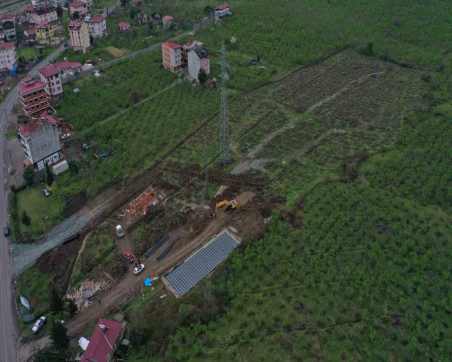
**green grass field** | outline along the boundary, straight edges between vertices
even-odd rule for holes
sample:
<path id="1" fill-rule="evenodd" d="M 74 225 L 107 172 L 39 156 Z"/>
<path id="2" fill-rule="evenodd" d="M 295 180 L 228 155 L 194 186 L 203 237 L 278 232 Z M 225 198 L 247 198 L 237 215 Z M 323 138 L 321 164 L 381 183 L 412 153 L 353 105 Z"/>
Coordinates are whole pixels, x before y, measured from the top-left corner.
<path id="1" fill-rule="evenodd" d="M 62 215 L 64 204 L 58 194 L 59 193 L 53 194 L 47 198 L 43 196 L 42 191 L 43 185 L 42 185 L 31 188 L 27 188 L 17 193 L 17 204 L 18 214 L 21 222 L 20 229 L 23 235 L 28 235 L 33 238 L 38 238 L 44 234 L 49 228 L 62 219 Z M 31 223 L 29 226 L 24 224 L 22 220 L 23 214 L 25 211 L 31 219 Z"/>

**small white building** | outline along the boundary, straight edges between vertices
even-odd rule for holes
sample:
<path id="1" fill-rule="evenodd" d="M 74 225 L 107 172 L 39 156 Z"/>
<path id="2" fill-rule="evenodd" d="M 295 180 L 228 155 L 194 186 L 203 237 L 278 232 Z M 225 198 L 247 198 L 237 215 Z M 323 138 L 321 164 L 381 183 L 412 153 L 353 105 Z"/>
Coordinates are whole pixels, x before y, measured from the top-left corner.
<path id="1" fill-rule="evenodd" d="M 10 71 L 16 68 L 16 52 L 15 45 L 12 43 L 1 43 L 0 46 L 0 70 L 6 70 Z"/>
<path id="2" fill-rule="evenodd" d="M 187 65 L 188 74 L 189 78 L 193 80 L 198 81 L 199 74 L 201 70 L 205 72 L 206 76 L 210 74 L 210 66 L 208 50 L 204 47 L 198 45 L 188 50 L 187 59 L 188 67 Z"/>
<path id="3" fill-rule="evenodd" d="M 232 14 L 231 8 L 229 4 L 228 3 L 224 3 L 215 7 L 214 12 L 216 18 L 222 18 L 227 16 L 231 16 Z"/>
<path id="4" fill-rule="evenodd" d="M 96 15 L 92 17 L 88 19 L 88 21 L 90 36 L 95 39 L 97 38 L 101 38 L 107 35 L 107 25 L 106 18 L 102 15 Z"/>

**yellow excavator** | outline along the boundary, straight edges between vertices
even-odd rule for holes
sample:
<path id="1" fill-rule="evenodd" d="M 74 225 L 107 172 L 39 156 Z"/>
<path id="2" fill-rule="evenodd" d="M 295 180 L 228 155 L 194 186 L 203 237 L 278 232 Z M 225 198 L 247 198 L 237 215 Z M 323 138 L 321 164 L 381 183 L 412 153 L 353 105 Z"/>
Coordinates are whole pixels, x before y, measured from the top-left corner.
<path id="1" fill-rule="evenodd" d="M 237 200 L 235 199 L 231 199 L 233 200 L 223 200 L 217 203 L 216 205 L 216 209 L 223 209 L 226 211 L 234 210 L 238 208 L 240 206 Z"/>

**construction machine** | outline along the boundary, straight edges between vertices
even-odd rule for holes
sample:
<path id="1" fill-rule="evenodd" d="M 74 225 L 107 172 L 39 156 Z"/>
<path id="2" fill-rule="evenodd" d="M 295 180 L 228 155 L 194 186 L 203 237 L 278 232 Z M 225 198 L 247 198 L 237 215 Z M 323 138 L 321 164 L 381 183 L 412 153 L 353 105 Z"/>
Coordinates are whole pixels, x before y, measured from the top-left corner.
<path id="1" fill-rule="evenodd" d="M 231 199 L 233 200 L 223 200 L 217 203 L 216 205 L 216 209 L 223 209 L 226 211 L 234 210 L 240 207 L 239 202 L 235 199 Z"/>

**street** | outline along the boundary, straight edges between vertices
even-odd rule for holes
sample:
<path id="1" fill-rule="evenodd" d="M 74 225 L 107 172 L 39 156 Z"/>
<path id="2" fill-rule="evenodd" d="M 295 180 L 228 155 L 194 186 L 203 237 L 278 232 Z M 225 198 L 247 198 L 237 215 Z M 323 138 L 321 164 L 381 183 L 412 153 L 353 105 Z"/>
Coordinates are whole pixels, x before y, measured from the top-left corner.
<path id="1" fill-rule="evenodd" d="M 0 235 L 0 362 L 12 362 L 16 361 L 16 353 L 17 331 L 12 287 L 13 275 L 11 262 L 9 241 L 4 237 L 2 232 Z M 0 106 L 0 180 L 1 184 L 0 191 L 0 227 L 2 228 L 7 225 L 7 175 L 8 166 L 5 159 L 5 134 L 7 126 L 8 115 L 12 110 L 17 100 L 18 91 L 16 86 L 10 92 Z M 28 74 L 32 75 L 36 74 L 36 70 L 40 67 L 47 64 L 52 61 L 65 49 L 61 46 L 45 59 L 34 67 Z"/>

